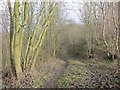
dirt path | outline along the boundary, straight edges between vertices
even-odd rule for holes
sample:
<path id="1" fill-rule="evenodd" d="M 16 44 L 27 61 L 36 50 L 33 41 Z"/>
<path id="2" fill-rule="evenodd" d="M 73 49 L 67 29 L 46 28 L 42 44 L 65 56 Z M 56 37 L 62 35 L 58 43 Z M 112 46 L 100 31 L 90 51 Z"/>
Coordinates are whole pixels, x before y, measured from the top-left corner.
<path id="1" fill-rule="evenodd" d="M 54 70 L 52 73 L 52 76 L 48 78 L 50 79 L 46 80 L 44 86 L 43 84 L 43 88 L 54 88 L 55 86 L 55 84 L 59 77 L 63 74 L 65 70 L 68 66 L 68 62 L 66 61 L 65 60 L 65 64 L 61 66 L 62 67 L 58 70 Z"/>
<path id="2" fill-rule="evenodd" d="M 97 87 L 95 88 L 101 87 L 101 88 L 105 87 L 109 88 L 114 87 L 119 87 L 118 80 L 118 76 L 117 72 L 118 68 L 116 65 L 117 64 L 111 63 L 101 62 L 93 60 L 87 60 L 89 61 L 83 60 L 79 61 L 66 59 L 65 63 L 58 69 L 51 72 L 51 76 L 46 80 L 43 86 L 43 88 L 66 88 L 75 87 L 79 87 L 86 88 L 84 87 L 90 88 Z"/>

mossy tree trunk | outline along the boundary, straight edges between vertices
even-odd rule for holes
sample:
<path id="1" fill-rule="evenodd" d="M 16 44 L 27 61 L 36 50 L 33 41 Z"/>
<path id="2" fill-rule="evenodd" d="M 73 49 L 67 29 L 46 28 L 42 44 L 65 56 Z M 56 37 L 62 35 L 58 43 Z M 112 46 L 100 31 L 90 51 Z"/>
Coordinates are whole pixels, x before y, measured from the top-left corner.
<path id="1" fill-rule="evenodd" d="M 11 4 L 9 0 L 8 1 L 8 6 L 10 14 L 10 57 L 13 70 L 15 76 L 16 75 L 18 79 L 19 77 L 22 72 L 21 57 L 22 42 L 23 36 L 23 32 L 25 25 L 27 22 L 27 16 L 28 12 L 26 11 L 28 11 L 27 6 L 28 8 L 28 4 L 27 0 L 24 2 L 23 3 L 23 7 L 22 7 L 23 9 L 22 14 L 23 12 L 22 20 L 22 24 L 20 27 L 20 7 L 19 7 L 20 5 L 19 0 L 16 0 L 14 4 L 14 8 L 13 9 L 15 10 L 12 10 Z"/>
<path id="2" fill-rule="evenodd" d="M 19 80 L 19 78 L 23 71 L 30 70 L 32 70 L 35 66 L 35 62 L 39 53 L 38 53 L 42 45 L 45 38 L 46 33 L 51 22 L 51 17 L 53 14 L 54 9 L 56 4 L 55 3 L 51 3 L 50 6 L 51 9 L 49 10 L 48 17 L 43 18 L 42 21 L 42 30 L 39 35 L 37 40 L 35 44 L 34 41 L 36 37 L 36 35 L 39 31 L 39 28 L 38 28 L 41 21 L 41 19 L 46 8 L 45 9 L 46 5 L 47 7 L 46 2 L 44 2 L 41 9 L 40 10 L 38 17 L 36 21 L 32 35 L 30 36 L 28 41 L 27 41 L 25 54 L 23 58 L 21 58 L 23 53 L 22 51 L 23 45 L 24 40 L 23 39 L 25 28 L 27 26 L 28 16 L 28 0 L 24 0 L 22 3 L 22 10 L 20 13 L 20 4 L 19 0 L 15 0 L 14 6 L 12 11 L 12 9 L 11 5 L 10 0 L 8 0 L 8 5 L 10 16 L 10 49 L 11 63 L 13 70 L 13 72 L 16 76 Z M 22 19 L 21 17 L 22 14 Z M 21 12 L 21 16 L 20 14 Z"/>

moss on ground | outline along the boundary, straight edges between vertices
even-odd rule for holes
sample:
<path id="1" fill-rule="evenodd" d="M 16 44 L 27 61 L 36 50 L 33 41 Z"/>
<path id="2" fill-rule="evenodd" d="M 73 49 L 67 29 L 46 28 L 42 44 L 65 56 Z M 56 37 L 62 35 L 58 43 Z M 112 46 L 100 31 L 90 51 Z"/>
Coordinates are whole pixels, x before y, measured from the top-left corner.
<path id="1" fill-rule="evenodd" d="M 118 70 L 117 63 L 113 62 L 109 63 L 104 61 L 104 62 L 96 60 L 92 59 L 94 60 L 86 60 L 88 61 L 82 60 L 81 61 L 71 60 L 69 61 L 69 65 L 66 69 L 64 73 L 58 80 L 56 83 L 56 87 L 59 88 L 73 88 L 71 87 L 75 88 L 79 87 L 80 88 L 96 88 L 101 87 L 101 88 L 105 87 L 108 88 L 119 87 L 120 82 L 119 84 Z"/>

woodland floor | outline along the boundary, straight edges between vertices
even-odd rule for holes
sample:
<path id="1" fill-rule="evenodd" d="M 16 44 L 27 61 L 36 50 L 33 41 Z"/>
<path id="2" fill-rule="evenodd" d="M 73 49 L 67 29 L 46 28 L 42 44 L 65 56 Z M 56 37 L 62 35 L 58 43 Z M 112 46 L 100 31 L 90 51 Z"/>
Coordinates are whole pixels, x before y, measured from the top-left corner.
<path id="1" fill-rule="evenodd" d="M 50 59 L 46 61 L 41 61 L 40 63 L 36 63 L 38 64 L 36 70 L 37 68 L 37 72 L 35 73 L 38 73 L 37 78 L 38 79 L 34 79 L 31 81 L 33 83 L 30 85 L 28 84 L 30 81 L 28 79 L 28 83 L 26 83 L 26 82 L 27 80 L 21 84 L 20 84 L 19 88 L 30 87 L 37 88 L 41 87 L 42 88 L 120 88 L 120 79 L 119 74 L 120 76 L 119 68 L 120 70 L 117 60 L 114 61 L 114 62 L 102 60 L 92 59 L 87 60 L 81 59 L 68 59 L 64 61 L 59 59 L 50 58 Z M 24 83 L 25 83 L 27 84 L 25 85 L 21 85 Z"/>
<path id="2" fill-rule="evenodd" d="M 67 60 L 67 62 L 61 67 L 60 71 L 54 71 L 49 79 L 48 78 L 45 84 L 45 87 L 50 88 L 54 88 L 52 87 L 59 88 L 120 88 L 120 79 L 119 74 L 120 76 L 118 63 L 117 61 L 111 62 L 112 61 L 107 61 L 107 62 L 103 60 L 89 59 L 91 60 Z"/>
<path id="3" fill-rule="evenodd" d="M 118 63 L 117 61 L 113 62 L 107 62 L 102 60 L 100 63 L 100 60 L 90 59 L 92 60 L 70 60 L 68 61 L 69 63 L 68 67 L 65 70 L 62 76 L 60 77 L 59 78 L 56 83 L 55 87 L 60 88 L 120 88 L 120 79 L 119 74 L 120 76 Z"/>

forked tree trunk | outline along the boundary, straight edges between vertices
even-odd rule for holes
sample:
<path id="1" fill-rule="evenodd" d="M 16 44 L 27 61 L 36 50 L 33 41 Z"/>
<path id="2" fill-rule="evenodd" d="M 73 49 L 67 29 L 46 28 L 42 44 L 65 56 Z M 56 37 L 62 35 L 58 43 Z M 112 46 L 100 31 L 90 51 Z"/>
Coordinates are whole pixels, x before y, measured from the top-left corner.
<path id="1" fill-rule="evenodd" d="M 20 3 L 19 5 L 19 0 L 16 0 L 14 4 L 14 8 L 13 12 L 12 9 L 10 1 L 8 0 L 8 6 L 10 14 L 10 56 L 11 64 L 13 69 L 13 73 L 15 74 L 18 79 L 19 77 L 22 72 L 21 57 L 22 41 L 23 34 L 22 36 L 22 34 L 24 29 L 24 25 L 23 24 L 26 24 L 27 20 L 27 12 L 28 14 L 27 9 L 27 3 L 28 2 L 24 3 L 23 12 L 26 13 L 22 16 L 24 16 L 23 18 L 22 28 L 20 25 L 20 16 L 19 7 Z"/>
<path id="2" fill-rule="evenodd" d="M 53 11 L 55 7 L 54 3 L 51 4 L 51 8 L 52 8 L 49 13 L 48 16 L 48 18 L 43 18 L 42 25 L 43 23 L 43 29 L 41 33 L 39 35 L 38 40 L 36 44 L 34 44 L 35 37 L 38 30 L 39 22 L 40 24 L 41 18 L 42 16 L 44 11 L 45 11 L 46 4 L 44 1 L 44 5 L 43 5 L 41 10 L 40 11 L 36 24 L 35 24 L 33 33 L 29 39 L 27 43 L 27 47 L 24 57 L 25 55 L 24 60 L 22 60 L 22 57 L 21 59 L 22 54 L 21 54 L 23 43 L 22 45 L 23 41 L 23 35 L 25 28 L 26 25 L 28 20 L 28 0 L 25 0 L 22 4 L 22 19 L 20 16 L 20 5 L 19 0 L 16 0 L 14 4 L 14 9 L 13 11 L 11 5 L 10 0 L 8 0 L 8 6 L 10 14 L 10 52 L 11 60 L 11 64 L 13 68 L 13 71 L 18 79 L 19 79 L 20 76 L 24 70 L 30 70 L 34 68 L 35 67 L 35 63 L 38 55 L 40 53 L 38 53 L 42 45 L 47 31 L 51 21 L 51 17 L 53 13 Z M 30 59 L 30 55 L 32 55 L 31 61 L 33 61 L 29 63 Z M 20 25 L 20 20 L 22 21 L 22 25 Z M 30 67 L 27 66 L 30 65 Z M 22 62 L 22 61 L 23 61 L 23 65 Z"/>

